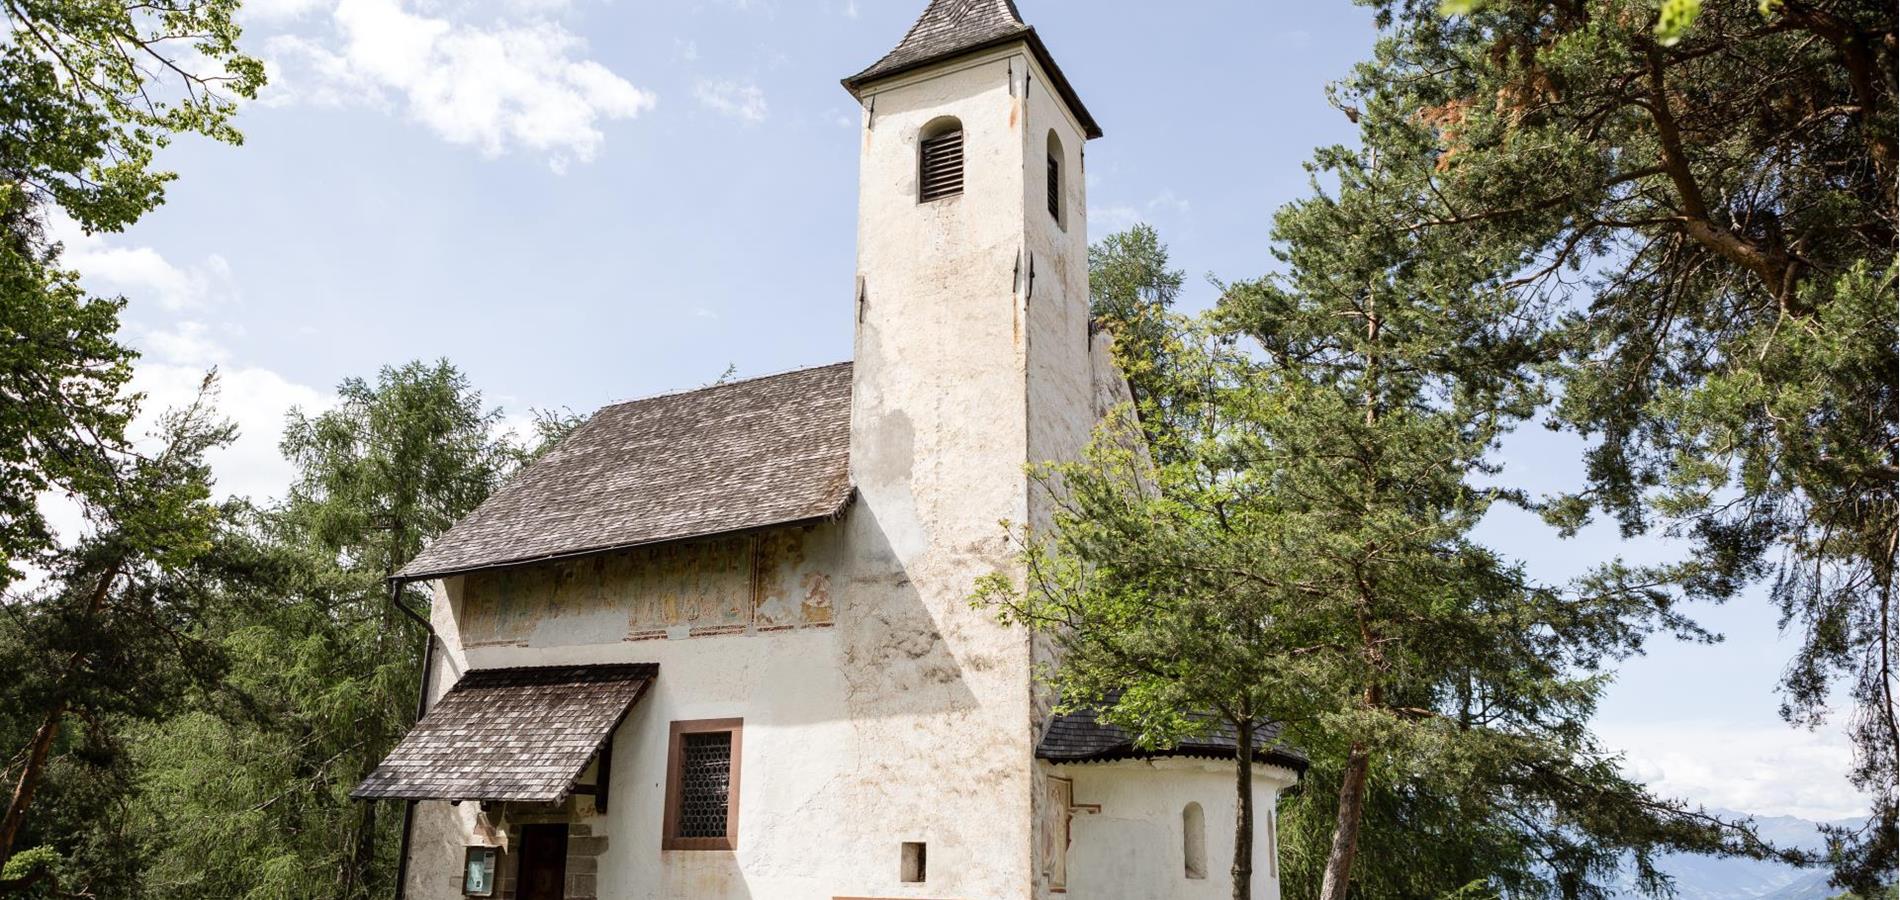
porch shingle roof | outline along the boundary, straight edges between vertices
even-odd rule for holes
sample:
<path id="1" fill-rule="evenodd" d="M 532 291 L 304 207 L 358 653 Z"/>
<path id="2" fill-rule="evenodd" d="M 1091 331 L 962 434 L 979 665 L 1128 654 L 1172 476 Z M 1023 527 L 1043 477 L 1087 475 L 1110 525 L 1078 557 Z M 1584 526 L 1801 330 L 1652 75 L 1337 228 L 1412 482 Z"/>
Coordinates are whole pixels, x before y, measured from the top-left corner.
<path id="1" fill-rule="evenodd" d="M 473 670 L 463 676 L 350 795 L 357 799 L 475 800 L 552 803 L 564 800 L 583 771 L 657 674 L 656 663 Z"/>

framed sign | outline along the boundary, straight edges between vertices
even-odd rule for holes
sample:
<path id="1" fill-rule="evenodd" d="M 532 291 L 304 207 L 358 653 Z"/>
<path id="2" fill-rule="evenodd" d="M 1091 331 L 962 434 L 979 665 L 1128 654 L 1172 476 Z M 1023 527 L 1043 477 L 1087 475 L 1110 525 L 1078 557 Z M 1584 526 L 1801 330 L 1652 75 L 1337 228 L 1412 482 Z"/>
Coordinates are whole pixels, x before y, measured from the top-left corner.
<path id="1" fill-rule="evenodd" d="M 493 847 L 477 846 L 466 847 L 464 875 L 464 895 L 472 897 L 492 897 L 495 893 L 497 858 L 497 849 Z"/>

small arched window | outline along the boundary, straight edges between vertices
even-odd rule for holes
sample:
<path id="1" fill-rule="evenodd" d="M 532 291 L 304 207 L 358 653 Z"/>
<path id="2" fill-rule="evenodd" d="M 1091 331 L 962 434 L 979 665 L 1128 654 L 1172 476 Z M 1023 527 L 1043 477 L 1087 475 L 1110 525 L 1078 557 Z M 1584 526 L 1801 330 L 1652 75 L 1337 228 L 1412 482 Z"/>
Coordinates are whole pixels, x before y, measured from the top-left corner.
<path id="1" fill-rule="evenodd" d="M 1184 808 L 1182 814 L 1184 867 L 1185 877 L 1189 879 L 1205 879 L 1207 869 L 1204 813 L 1200 804 L 1191 801 Z"/>
<path id="2" fill-rule="evenodd" d="M 1064 187 L 1063 178 L 1063 149 L 1060 140 L 1052 129 L 1047 136 L 1047 200 L 1049 212 L 1060 227 L 1066 228 L 1063 212 Z"/>
<path id="3" fill-rule="evenodd" d="M 919 169 L 919 202 L 928 202 L 962 193 L 964 164 L 963 131 L 960 121 L 952 117 L 942 117 L 928 123 L 920 134 Z"/>

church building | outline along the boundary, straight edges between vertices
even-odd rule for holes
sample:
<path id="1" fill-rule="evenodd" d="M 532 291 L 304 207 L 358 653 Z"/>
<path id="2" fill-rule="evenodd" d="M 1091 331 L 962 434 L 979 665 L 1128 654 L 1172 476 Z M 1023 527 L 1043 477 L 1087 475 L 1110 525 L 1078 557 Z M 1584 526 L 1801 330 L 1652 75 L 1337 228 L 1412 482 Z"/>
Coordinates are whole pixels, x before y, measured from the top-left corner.
<path id="1" fill-rule="evenodd" d="M 471 897 L 738 900 L 1042 900 L 1063 895 L 1094 900 L 1230 897 L 1235 795 L 1232 733 L 1147 752 L 1089 713 L 1055 716 L 1034 671 L 1053 656 L 1048 643 L 969 603 L 978 576 L 1016 565 L 1000 522 L 1047 523 L 1052 509 L 1024 466 L 1078 455 L 1101 416 L 1130 395 L 1089 315 L 1084 145 L 1102 132 L 1038 35 L 1009 0 L 933 0 L 898 46 L 843 84 L 862 108 L 856 287 L 828 312 L 855 329 L 853 360 L 604 407 L 427 548 L 396 577 L 434 585 L 426 713 L 354 796 L 408 801 L 401 891 L 411 900 Z M 1305 768 L 1266 728 L 1255 747 L 1254 897 L 1278 898 L 1276 798 Z"/>

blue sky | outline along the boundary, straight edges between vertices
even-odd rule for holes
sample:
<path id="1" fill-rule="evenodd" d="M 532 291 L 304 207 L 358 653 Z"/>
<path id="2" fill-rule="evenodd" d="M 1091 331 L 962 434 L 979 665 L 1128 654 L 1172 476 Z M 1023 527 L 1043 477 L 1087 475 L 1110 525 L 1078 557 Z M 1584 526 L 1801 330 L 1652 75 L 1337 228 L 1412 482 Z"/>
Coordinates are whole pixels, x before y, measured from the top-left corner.
<path id="1" fill-rule="evenodd" d="M 162 160 L 181 174 L 165 205 L 126 234 L 91 238 L 63 228 L 70 262 L 96 290 L 128 295 L 127 338 L 147 354 L 138 378 L 157 405 L 184 397 L 208 365 L 224 372 L 224 404 L 246 435 L 215 462 L 224 489 L 260 497 L 279 493 L 289 473 L 274 449 L 286 408 L 321 406 L 337 380 L 411 358 L 449 357 L 513 417 L 553 406 L 585 411 L 615 400 L 709 382 L 733 363 L 743 377 L 845 359 L 850 355 L 858 115 L 837 80 L 876 59 L 902 35 L 924 0 L 250 0 L 245 17 L 248 47 L 268 62 L 274 84 L 242 114 L 243 148 L 182 140 Z M 1214 297 L 1203 276 L 1238 279 L 1265 271 L 1271 211 L 1309 190 L 1301 165 L 1318 145 L 1352 140 L 1351 124 L 1324 101 L 1324 86 L 1366 55 L 1374 36 L 1368 12 L 1343 0 L 1303 3 L 1019 0 L 1108 134 L 1089 146 L 1089 229 L 1096 238 L 1140 220 L 1156 225 L 1191 279 L 1185 305 L 1202 307 Z M 1663 791 L 1722 807 L 1815 817 L 1854 815 L 1863 807 L 1844 781 L 1849 752 L 1836 732 L 1798 733 L 1776 720 L 1773 682 L 1792 650 L 1759 595 L 1702 616 L 1728 639 L 1717 647 L 1659 644 L 1623 668 L 1601 711 L 1599 732 Z M 1498 513 L 1481 537 L 1553 581 L 1616 555 L 1653 560 L 1673 549 L 1655 540 L 1623 544 L 1606 528 L 1564 542 L 1525 515 Z M 1575 441 L 1533 430 L 1511 440 L 1505 455 L 1510 476 L 1553 491 L 1578 479 Z"/>

